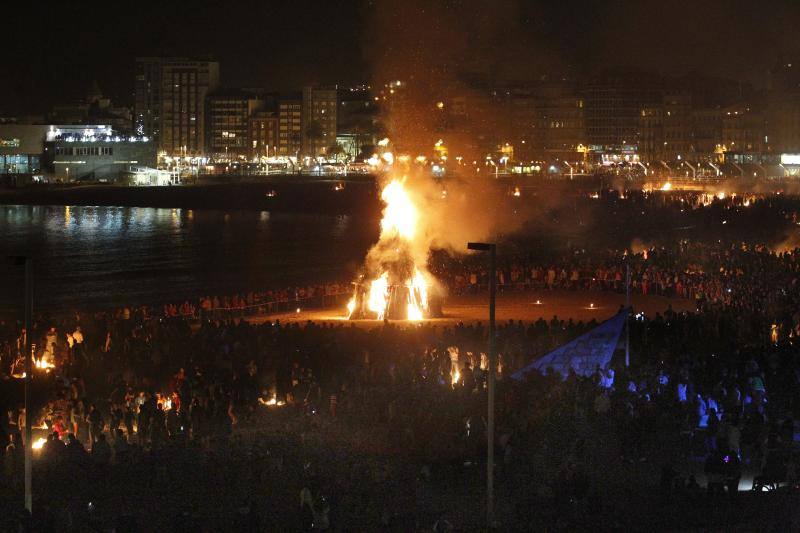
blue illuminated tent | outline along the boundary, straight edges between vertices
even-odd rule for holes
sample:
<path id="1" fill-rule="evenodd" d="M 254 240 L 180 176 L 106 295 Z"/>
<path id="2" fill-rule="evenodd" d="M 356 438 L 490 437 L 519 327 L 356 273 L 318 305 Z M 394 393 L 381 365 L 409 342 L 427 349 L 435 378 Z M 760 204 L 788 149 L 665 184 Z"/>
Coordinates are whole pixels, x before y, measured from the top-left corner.
<path id="1" fill-rule="evenodd" d="M 579 375 L 588 377 L 592 375 L 598 366 L 604 369 L 609 365 L 625 324 L 626 312 L 624 311 L 600 324 L 590 331 L 563 345 L 538 359 L 511 375 L 513 379 L 521 381 L 531 372 L 535 370 L 542 373 L 547 373 L 549 368 L 561 374 L 563 378 L 568 377 L 570 367 Z"/>

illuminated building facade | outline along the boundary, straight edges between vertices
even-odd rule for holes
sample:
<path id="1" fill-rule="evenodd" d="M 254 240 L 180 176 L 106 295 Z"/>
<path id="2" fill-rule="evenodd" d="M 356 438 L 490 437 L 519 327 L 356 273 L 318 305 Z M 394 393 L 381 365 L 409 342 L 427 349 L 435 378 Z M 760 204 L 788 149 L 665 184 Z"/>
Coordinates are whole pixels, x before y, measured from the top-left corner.
<path id="1" fill-rule="evenodd" d="M 44 144 L 43 163 L 48 173 L 63 181 L 82 181 L 86 180 L 115 181 L 140 168 L 154 168 L 156 164 L 156 150 L 154 141 L 147 136 L 122 136 L 107 125 L 96 126 L 49 126 Z"/>
<path id="2" fill-rule="evenodd" d="M 49 127 L 45 125 L 0 124 L 0 175 L 34 174 L 41 171 L 43 146 Z"/>
<path id="3" fill-rule="evenodd" d="M 295 156 L 299 154 L 302 146 L 302 110 L 303 106 L 302 99 L 285 98 L 278 101 L 278 151 L 279 155 L 290 156 Z"/>
<path id="4" fill-rule="evenodd" d="M 182 58 L 136 58 L 134 122 L 137 133 L 154 137 L 157 141 L 159 150 L 171 155 L 202 155 L 206 148 L 206 129 L 205 118 L 206 98 L 219 87 L 219 63 L 211 61 L 201 61 Z"/>
<path id="5" fill-rule="evenodd" d="M 214 159 L 222 159 L 227 160 L 235 158 L 248 156 L 252 150 L 252 146 L 249 141 L 250 125 L 250 119 L 253 114 L 263 108 L 265 104 L 264 100 L 258 96 L 241 91 L 217 93 L 208 98 L 207 109 L 208 143 L 206 151 L 207 155 Z"/>
<path id="6" fill-rule="evenodd" d="M 22 175 L 29 174 L 41 174 L 48 178 L 64 181 L 95 180 L 116 180 L 125 173 L 137 168 L 156 167 L 156 152 L 154 143 L 149 137 L 121 135 L 109 125 L 50 125 L 34 124 L 30 125 L 4 124 L 0 126 L 0 174 Z"/>
<path id="7" fill-rule="evenodd" d="M 302 123 L 302 151 L 304 155 L 315 156 L 325 155 L 330 147 L 336 142 L 337 126 L 338 93 L 336 88 L 319 88 L 307 86 L 303 88 L 301 125 Z"/>
<path id="8" fill-rule="evenodd" d="M 635 145 L 639 127 L 641 111 L 645 107 L 657 104 L 662 98 L 658 78 L 638 70 L 630 69 L 610 69 L 590 79 L 585 87 L 585 115 L 587 142 L 593 146 L 602 146 L 609 150 Z"/>
<path id="9" fill-rule="evenodd" d="M 276 112 L 270 111 L 258 111 L 249 118 L 248 125 L 248 144 L 251 157 L 271 157 L 276 156 L 278 151 L 279 127 L 279 120 Z"/>
<path id="10" fill-rule="evenodd" d="M 578 147 L 586 143 L 585 121 L 584 114 L 585 107 L 583 99 L 574 83 L 564 82 L 541 84 L 534 93 L 536 110 L 536 117 L 534 135 L 532 141 L 534 157 L 546 160 L 561 159 L 571 161 L 580 159 L 584 155 L 578 152 Z"/>

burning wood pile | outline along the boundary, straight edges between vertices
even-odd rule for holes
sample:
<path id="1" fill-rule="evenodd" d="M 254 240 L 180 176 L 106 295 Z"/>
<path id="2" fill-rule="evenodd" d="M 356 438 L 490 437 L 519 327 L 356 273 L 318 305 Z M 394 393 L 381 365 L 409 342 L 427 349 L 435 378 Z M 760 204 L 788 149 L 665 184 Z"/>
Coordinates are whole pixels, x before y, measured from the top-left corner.
<path id="1" fill-rule="evenodd" d="M 363 273 L 355 284 L 354 294 L 347 306 L 349 319 L 406 320 L 418 321 L 438 314 L 433 309 L 430 295 L 433 279 L 426 267 L 425 260 L 420 258 L 421 253 L 415 244 L 420 237 L 418 223 L 420 215 L 405 185 L 405 178 L 392 180 L 382 189 L 381 198 L 386 204 L 381 222 L 381 234 L 378 242 L 368 254 Z"/>

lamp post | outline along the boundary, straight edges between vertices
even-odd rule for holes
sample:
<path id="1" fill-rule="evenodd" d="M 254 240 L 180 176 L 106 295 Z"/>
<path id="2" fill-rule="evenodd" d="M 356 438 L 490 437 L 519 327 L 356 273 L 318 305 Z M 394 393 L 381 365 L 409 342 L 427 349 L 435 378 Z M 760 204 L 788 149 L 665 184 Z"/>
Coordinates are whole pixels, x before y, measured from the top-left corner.
<path id="1" fill-rule="evenodd" d="M 28 512 L 32 512 L 32 419 L 30 405 L 30 384 L 33 371 L 32 366 L 32 345 L 31 340 L 33 293 L 33 263 L 31 257 L 13 256 L 8 258 L 11 263 L 17 266 L 24 266 L 25 278 L 25 305 L 24 316 L 25 328 L 24 347 L 25 353 L 24 390 L 25 425 L 24 446 L 24 493 L 25 507 Z"/>
<path id="2" fill-rule="evenodd" d="M 568 166 L 570 175 L 570 180 L 572 180 L 574 176 L 574 169 L 573 167 L 568 161 L 564 160 L 564 163 Z"/>
<path id="3" fill-rule="evenodd" d="M 626 306 L 626 324 L 625 322 L 626 334 L 625 359 L 625 365 L 628 369 L 630 362 L 630 325 L 631 303 L 630 299 L 631 295 L 630 291 L 631 287 L 630 256 L 629 254 L 626 258 Z"/>
<path id="4" fill-rule="evenodd" d="M 494 441 L 495 425 L 494 421 L 495 385 L 496 358 L 495 347 L 495 311 L 496 289 L 496 245 L 492 243 L 469 242 L 466 247 L 470 250 L 490 252 L 489 310 L 489 343 L 488 396 L 487 443 L 487 521 L 488 527 L 492 527 L 494 507 Z"/>

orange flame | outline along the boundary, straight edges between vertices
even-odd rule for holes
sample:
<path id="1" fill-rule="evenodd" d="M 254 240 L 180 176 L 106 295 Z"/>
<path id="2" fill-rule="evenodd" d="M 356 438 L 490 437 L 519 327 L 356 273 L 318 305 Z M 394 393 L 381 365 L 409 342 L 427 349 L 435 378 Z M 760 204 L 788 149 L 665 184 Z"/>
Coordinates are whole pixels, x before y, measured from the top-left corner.
<path id="1" fill-rule="evenodd" d="M 397 239 L 402 243 L 411 243 L 417 235 L 417 227 L 420 215 L 411 197 L 405 187 L 405 179 L 393 179 L 382 189 L 381 196 L 386 205 L 381 222 L 381 231 L 380 240 L 385 242 Z M 424 268 L 414 264 L 413 273 L 410 278 L 401 282 L 407 292 L 406 311 L 407 319 L 415 321 L 423 320 L 425 313 L 429 309 L 428 300 L 428 285 Z M 390 286 L 389 271 L 385 269 L 378 277 L 370 282 L 368 292 L 365 296 L 367 310 L 374 314 L 378 320 L 383 320 L 387 315 L 393 286 Z M 347 305 L 348 317 L 352 317 L 358 304 L 357 293 L 349 301 Z"/>

